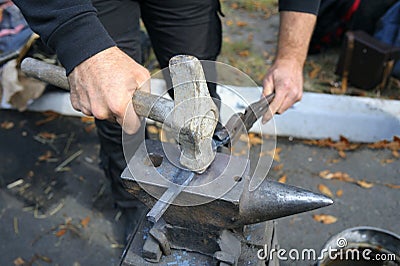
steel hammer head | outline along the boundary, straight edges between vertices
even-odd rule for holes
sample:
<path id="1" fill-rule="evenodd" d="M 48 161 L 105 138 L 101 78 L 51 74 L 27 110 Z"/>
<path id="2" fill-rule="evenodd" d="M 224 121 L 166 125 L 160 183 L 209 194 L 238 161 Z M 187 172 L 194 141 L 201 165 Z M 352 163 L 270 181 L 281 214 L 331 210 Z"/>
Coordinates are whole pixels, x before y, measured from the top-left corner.
<path id="1" fill-rule="evenodd" d="M 218 121 L 219 115 L 218 109 L 209 93 L 206 80 L 201 63 L 196 57 L 185 55 L 177 55 L 170 59 L 169 66 L 170 73 L 174 90 L 174 108 L 172 116 L 176 141 L 180 143 L 181 151 L 180 164 L 192 171 L 200 173 L 204 172 L 214 159 L 215 155 L 212 146 L 212 137 Z"/>

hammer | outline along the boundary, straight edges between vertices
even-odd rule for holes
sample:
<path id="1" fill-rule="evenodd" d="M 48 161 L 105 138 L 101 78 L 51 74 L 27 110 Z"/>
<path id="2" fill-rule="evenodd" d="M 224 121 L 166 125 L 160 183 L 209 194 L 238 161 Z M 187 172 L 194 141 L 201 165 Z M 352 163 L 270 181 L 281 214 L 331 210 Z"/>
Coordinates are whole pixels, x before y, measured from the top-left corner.
<path id="1" fill-rule="evenodd" d="M 185 55 L 180 55 L 173 57 L 170 61 L 169 68 L 174 89 L 174 101 L 155 95 L 137 90 L 131 99 L 136 113 L 140 116 L 149 118 L 162 123 L 171 128 L 175 138 L 180 145 L 181 149 L 180 163 L 186 169 L 193 172 L 200 173 L 204 172 L 212 162 L 215 156 L 212 146 L 212 137 L 218 121 L 219 114 L 217 108 L 209 94 L 205 77 L 200 61 L 196 57 Z M 69 86 L 65 71 L 62 67 L 49 64 L 42 61 L 31 58 L 27 58 L 22 61 L 21 67 L 22 71 L 28 75 L 69 91 Z"/>

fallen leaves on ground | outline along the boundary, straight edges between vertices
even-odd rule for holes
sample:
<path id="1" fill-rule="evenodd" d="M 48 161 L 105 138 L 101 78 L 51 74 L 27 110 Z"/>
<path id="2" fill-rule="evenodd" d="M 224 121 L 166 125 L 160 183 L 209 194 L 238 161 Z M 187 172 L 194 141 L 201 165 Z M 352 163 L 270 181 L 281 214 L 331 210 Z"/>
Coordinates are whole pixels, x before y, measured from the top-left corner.
<path id="1" fill-rule="evenodd" d="M 388 184 L 384 184 L 385 186 L 393 189 L 400 189 L 400 185 Z"/>
<path id="2" fill-rule="evenodd" d="M 274 172 L 275 171 L 279 171 L 283 169 L 284 165 L 282 162 L 281 164 L 279 164 L 273 167 Z"/>
<path id="3" fill-rule="evenodd" d="M 25 264 L 25 262 L 21 257 L 17 257 L 19 258 L 16 258 L 13 262 L 15 266 L 20 266 Z"/>
<path id="4" fill-rule="evenodd" d="M 255 146 L 260 145 L 263 143 L 262 137 L 260 135 L 253 133 L 249 133 L 248 135 L 248 139 L 251 146 Z"/>
<path id="5" fill-rule="evenodd" d="M 273 150 L 271 150 L 267 152 L 266 153 L 273 158 L 274 161 L 279 162 L 280 162 L 280 157 L 279 153 L 280 153 L 282 149 L 278 147 L 279 148 L 277 148 Z"/>
<path id="6" fill-rule="evenodd" d="M 336 191 L 336 195 L 337 197 L 341 197 L 343 195 L 343 191 L 344 190 L 340 189 Z"/>
<path id="7" fill-rule="evenodd" d="M 46 161 L 50 159 L 53 155 L 51 151 L 47 150 L 44 154 L 38 157 L 38 161 Z"/>
<path id="8" fill-rule="evenodd" d="M 400 152 L 399 154 L 400 146 L 400 137 L 396 136 L 394 136 L 392 141 L 382 140 L 368 145 L 369 148 L 374 149 L 388 149 L 392 151 L 392 155 L 396 158 L 400 158 Z"/>
<path id="9" fill-rule="evenodd" d="M 244 51 L 239 51 L 238 54 L 240 57 L 248 57 L 250 53 L 249 50 L 242 50 Z"/>
<path id="10" fill-rule="evenodd" d="M 330 138 L 323 139 L 319 140 L 307 140 L 302 143 L 304 143 L 309 145 L 313 145 L 321 147 L 330 147 L 335 149 L 338 150 L 338 153 L 341 158 L 346 158 L 346 153 L 343 151 L 348 151 L 357 149 L 361 145 L 357 143 L 351 143 L 348 139 L 341 135 L 339 141 L 334 141 Z"/>
<path id="11" fill-rule="evenodd" d="M 90 125 L 85 126 L 84 131 L 85 129 L 86 133 L 90 133 L 92 130 L 96 128 L 96 126 L 93 122 L 93 124 L 88 124 Z"/>
<path id="12" fill-rule="evenodd" d="M 356 184 L 360 186 L 361 187 L 366 188 L 368 189 L 373 187 L 374 185 L 373 183 L 362 180 L 358 180 L 360 181 L 356 181 Z"/>
<path id="13" fill-rule="evenodd" d="M 90 123 L 90 124 L 95 122 L 95 120 L 93 116 L 84 116 L 82 117 L 81 118 L 81 122 L 86 123 Z"/>
<path id="14" fill-rule="evenodd" d="M 64 234 L 68 231 L 67 230 L 63 228 L 63 229 L 58 230 L 55 234 L 55 236 L 60 237 L 64 235 L 66 235 Z"/>
<path id="15" fill-rule="evenodd" d="M 3 122 L 2 122 L 0 126 L 1 126 L 2 129 L 6 129 L 7 130 L 11 129 L 15 126 L 14 122 L 10 121 L 5 121 Z"/>
<path id="16" fill-rule="evenodd" d="M 317 64 L 313 61 L 310 61 L 310 66 L 311 64 L 312 69 L 308 74 L 309 78 L 311 79 L 315 79 L 317 77 L 321 70 L 321 66 Z"/>
<path id="17" fill-rule="evenodd" d="M 281 183 L 286 183 L 287 179 L 287 177 L 288 176 L 284 175 L 278 179 L 278 182 Z"/>
<path id="18" fill-rule="evenodd" d="M 363 180 L 357 180 L 351 177 L 346 173 L 338 171 L 339 172 L 333 172 L 333 173 L 328 170 L 324 170 L 319 173 L 319 176 L 324 179 L 331 180 L 337 180 L 349 183 L 352 183 L 357 185 L 363 188 L 369 189 L 373 187 L 378 184 L 382 185 L 382 184 L 382 183 L 377 182 L 371 182 Z M 400 189 L 400 185 L 388 184 L 384 184 L 383 185 L 390 188 L 399 189 Z"/>
<path id="19" fill-rule="evenodd" d="M 244 27 L 248 25 L 248 23 L 244 21 L 237 21 L 236 24 L 238 27 Z"/>
<path id="20" fill-rule="evenodd" d="M 313 217 L 314 220 L 318 222 L 320 222 L 324 224 L 331 224 L 336 222 L 337 220 L 338 219 L 334 216 L 325 214 L 314 214 Z"/>
<path id="21" fill-rule="evenodd" d="M 54 120 L 59 117 L 60 117 L 60 114 L 52 111 L 45 111 L 44 113 L 43 111 L 43 115 L 47 118 L 45 118 L 36 122 L 35 121 L 35 125 L 39 126 L 45 124 Z"/>
<path id="22" fill-rule="evenodd" d="M 40 132 L 38 135 L 38 137 L 49 140 L 52 140 L 56 138 L 56 134 L 47 132 L 47 131 L 43 132 Z"/>
<path id="23" fill-rule="evenodd" d="M 356 180 L 352 178 L 346 173 L 338 171 L 333 173 L 328 170 L 324 170 L 319 173 L 319 175 L 321 178 L 331 180 L 329 179 L 334 179 L 342 181 L 351 183 L 355 183 L 356 181 Z"/>
<path id="24" fill-rule="evenodd" d="M 90 217 L 88 216 L 86 217 L 85 218 L 81 220 L 80 225 L 81 223 L 82 227 L 86 228 L 90 221 Z"/>
<path id="25" fill-rule="evenodd" d="M 148 133 L 155 135 L 159 134 L 159 128 L 153 125 L 148 125 L 147 128 Z"/>
<path id="26" fill-rule="evenodd" d="M 333 198 L 333 194 L 331 190 L 325 185 L 323 184 L 319 184 L 318 186 L 318 190 L 323 194 L 331 198 Z"/>

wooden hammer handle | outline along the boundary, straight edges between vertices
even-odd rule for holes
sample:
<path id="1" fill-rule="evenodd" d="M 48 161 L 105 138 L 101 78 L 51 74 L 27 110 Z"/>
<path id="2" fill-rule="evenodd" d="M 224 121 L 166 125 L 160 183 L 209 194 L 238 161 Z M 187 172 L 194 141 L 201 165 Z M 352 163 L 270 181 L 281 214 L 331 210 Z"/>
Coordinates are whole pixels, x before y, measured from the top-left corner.
<path id="1" fill-rule="evenodd" d="M 174 107 L 174 101 L 152 94 L 140 91 L 136 91 L 132 98 L 132 102 L 136 113 L 140 116 L 147 117 L 153 120 L 163 123 Z M 64 68 L 35 59 L 31 58 L 25 58 L 21 64 L 21 70 L 27 75 L 35 78 L 58 87 L 69 91 L 70 89 L 65 69 Z"/>

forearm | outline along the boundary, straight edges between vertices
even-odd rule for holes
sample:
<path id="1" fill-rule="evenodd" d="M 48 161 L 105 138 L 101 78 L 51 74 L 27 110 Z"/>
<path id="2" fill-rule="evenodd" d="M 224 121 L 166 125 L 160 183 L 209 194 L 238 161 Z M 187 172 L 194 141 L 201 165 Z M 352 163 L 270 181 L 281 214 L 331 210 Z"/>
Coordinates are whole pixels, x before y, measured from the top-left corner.
<path id="1" fill-rule="evenodd" d="M 61 62 L 67 70 L 67 73 L 71 72 L 74 67 L 95 54 L 110 47 L 115 45 L 115 44 L 97 18 L 96 10 L 92 5 L 90 0 L 28 0 L 14 0 L 15 4 L 19 7 L 33 31 L 39 34 L 44 43 L 56 52 Z"/>
<path id="2" fill-rule="evenodd" d="M 276 60 L 286 59 L 290 60 L 294 60 L 303 67 L 304 62 L 305 62 L 308 50 L 309 43 L 316 21 L 316 17 L 314 14 L 298 12 L 288 11 L 280 11 L 280 26 L 278 46 Z"/>

